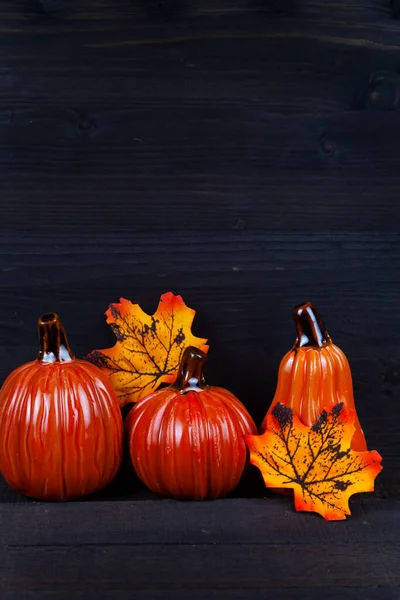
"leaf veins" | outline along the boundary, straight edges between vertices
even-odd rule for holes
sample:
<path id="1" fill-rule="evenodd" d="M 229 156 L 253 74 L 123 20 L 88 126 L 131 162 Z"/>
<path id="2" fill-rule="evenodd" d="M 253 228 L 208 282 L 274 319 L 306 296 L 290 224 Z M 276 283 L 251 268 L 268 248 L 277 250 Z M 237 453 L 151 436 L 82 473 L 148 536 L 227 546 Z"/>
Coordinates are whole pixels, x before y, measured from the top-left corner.
<path id="1" fill-rule="evenodd" d="M 278 488 L 290 488 L 294 489 L 295 505 L 297 510 L 318 512 L 328 520 L 343 520 L 350 512 L 348 502 L 351 495 L 361 492 L 373 491 L 374 480 L 381 469 L 381 457 L 376 451 L 364 452 L 354 452 L 350 447 L 354 429 L 355 414 L 346 410 L 342 402 L 333 407 L 330 413 L 323 411 L 316 423 L 309 428 L 302 424 L 292 410 L 282 404 L 277 404 L 269 416 L 265 433 L 260 436 L 246 436 L 246 440 L 251 452 L 251 462 L 261 470 L 267 487 Z"/>
<path id="2" fill-rule="evenodd" d="M 191 327 L 195 311 L 186 306 L 182 298 L 169 292 L 161 296 L 155 315 L 148 315 L 137 305 L 121 297 L 120 304 L 111 304 L 106 313 L 107 321 L 116 336 L 117 342 L 112 348 L 92 351 L 85 359 L 107 371 L 119 397 L 121 406 L 138 400 L 154 390 L 163 382 L 170 383 L 175 379 L 184 349 L 191 344 L 207 352 L 206 339 L 198 338 L 191 333 Z"/>

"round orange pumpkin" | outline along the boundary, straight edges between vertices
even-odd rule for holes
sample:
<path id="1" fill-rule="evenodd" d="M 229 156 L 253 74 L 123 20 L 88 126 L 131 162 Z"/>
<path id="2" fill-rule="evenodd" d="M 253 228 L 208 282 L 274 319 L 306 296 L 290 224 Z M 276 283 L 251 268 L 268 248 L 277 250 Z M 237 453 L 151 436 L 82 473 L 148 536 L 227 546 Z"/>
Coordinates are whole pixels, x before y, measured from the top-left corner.
<path id="1" fill-rule="evenodd" d="M 37 359 L 18 368 L 9 375 L 0 392 L 0 470 L 9 485 L 21 494 L 46 500 L 64 500 L 80 497 L 104 488 L 117 473 L 122 457 L 123 426 L 118 400 L 113 389 L 100 369 L 85 361 L 75 359 L 69 347 L 63 326 L 55 313 L 49 313 L 42 316 L 38 322 L 40 349 Z"/>
<path id="2" fill-rule="evenodd" d="M 207 385 L 202 372 L 206 354 L 193 346 L 184 351 L 178 376 L 174 384 L 153 393 L 141 400 L 130 412 L 126 421 L 126 430 L 132 464 L 139 477 L 153 492 L 182 499 L 195 499 L 216 498 L 224 496 L 236 487 L 242 475 L 246 463 L 247 453 L 243 435 L 256 432 L 255 424 L 242 403 L 231 393 L 225 389 Z"/>
<path id="3" fill-rule="evenodd" d="M 293 309 L 293 317 L 296 325 L 297 337 L 294 346 L 282 359 L 279 370 L 277 388 L 268 415 L 277 403 L 282 403 L 291 408 L 305 425 L 312 426 L 318 419 L 324 409 L 330 411 L 335 404 L 342 403 L 350 410 L 356 411 L 355 406 L 350 366 L 345 355 L 332 341 L 316 309 L 311 303 L 307 302 Z M 352 441 L 352 449 L 358 451 L 363 451 L 367 450 L 366 440 L 356 413 L 355 431 Z M 266 431 L 266 416 L 262 424 L 261 431 Z"/>

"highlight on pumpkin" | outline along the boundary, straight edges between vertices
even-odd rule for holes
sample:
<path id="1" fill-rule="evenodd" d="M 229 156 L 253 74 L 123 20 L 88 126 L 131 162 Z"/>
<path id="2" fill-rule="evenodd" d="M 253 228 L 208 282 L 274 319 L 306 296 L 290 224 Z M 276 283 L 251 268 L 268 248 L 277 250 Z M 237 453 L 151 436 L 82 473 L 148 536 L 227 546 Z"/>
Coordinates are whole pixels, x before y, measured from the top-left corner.
<path id="1" fill-rule="evenodd" d="M 188 347 L 183 354 L 178 375 L 174 383 L 147 396 L 134 406 L 127 417 L 125 428 L 132 464 L 138 476 L 147 487 L 154 492 L 168 496 L 185 499 L 221 498 L 234 489 L 240 481 L 247 459 L 247 455 L 244 434 L 257 434 L 256 426 L 243 404 L 228 390 L 208 385 L 203 374 L 203 368 L 206 358 L 205 352 L 198 348 Z"/>
<path id="2" fill-rule="evenodd" d="M 175 296 L 171 291 L 162 295 L 156 312 L 152 315 L 146 314 L 138 304 L 133 304 L 128 300 L 121 298 L 119 303 L 111 304 L 106 312 L 107 322 L 111 327 L 117 339 L 116 344 L 111 348 L 92 351 L 85 359 L 102 369 L 108 376 L 118 396 L 121 406 L 137 401 L 156 389 L 163 383 L 171 383 L 176 377 L 183 351 L 190 345 L 195 346 L 207 353 L 207 339 L 195 337 L 190 331 L 196 311 L 186 306 L 181 296 Z"/>
<path id="3" fill-rule="evenodd" d="M 354 412 L 354 419 L 355 431 L 351 444 L 352 450 L 367 451 L 366 441 L 356 412 L 350 366 L 344 353 L 333 343 L 317 310 L 309 301 L 292 309 L 295 323 L 297 336 L 293 347 L 283 358 L 279 367 L 277 387 L 273 400 L 261 427 L 261 432 L 266 430 L 268 417 L 272 412 L 277 403 L 281 403 L 291 408 L 304 425 L 311 426 L 316 422 L 324 410 L 329 412 L 335 404 L 342 403 L 348 409 Z"/>
<path id="4" fill-rule="evenodd" d="M 375 451 L 357 452 L 351 449 L 351 442 L 355 429 L 355 413 L 345 407 L 343 403 L 334 404 L 329 413 L 324 409 L 317 420 L 309 427 L 301 422 L 292 408 L 278 402 L 267 417 L 265 432 L 259 436 L 245 436 L 251 455 L 251 462 L 261 470 L 266 487 L 278 489 L 293 489 L 296 511 L 315 511 L 328 520 L 343 520 L 350 514 L 349 499 L 353 494 L 373 491 L 375 478 L 381 470 L 381 456 Z"/>

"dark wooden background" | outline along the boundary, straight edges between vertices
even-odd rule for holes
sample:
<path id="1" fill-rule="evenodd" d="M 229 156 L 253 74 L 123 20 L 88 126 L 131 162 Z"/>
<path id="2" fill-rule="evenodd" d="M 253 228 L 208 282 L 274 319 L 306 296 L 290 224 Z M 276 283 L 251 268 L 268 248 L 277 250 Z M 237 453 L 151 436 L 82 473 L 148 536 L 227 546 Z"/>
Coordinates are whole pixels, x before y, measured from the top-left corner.
<path id="1" fill-rule="evenodd" d="M 273 398 L 279 360 L 294 341 L 291 306 L 310 298 L 318 306 L 335 342 L 346 352 L 352 366 L 358 411 L 370 445 L 383 453 L 385 467 L 377 485 L 377 498 L 400 498 L 400 342 L 400 39 L 399 2 L 386 0 L 169 0 L 0 0 L 0 232 L 0 378 L 36 355 L 36 317 L 49 309 L 60 313 L 77 356 L 115 343 L 103 314 L 108 305 L 124 295 L 152 313 L 162 292 L 172 290 L 198 311 L 193 332 L 210 339 L 208 380 L 236 392 L 259 423 Z M 142 497 L 140 488 L 120 481 L 104 498 Z M 20 499 L 3 484 L 1 499 L 12 503 Z M 385 570 L 370 584 L 393 583 Z M 255 479 L 250 495 L 263 495 L 263 487 Z M 373 551 L 364 566 L 367 574 L 377 554 Z M 249 496 L 248 487 L 237 493 Z"/>

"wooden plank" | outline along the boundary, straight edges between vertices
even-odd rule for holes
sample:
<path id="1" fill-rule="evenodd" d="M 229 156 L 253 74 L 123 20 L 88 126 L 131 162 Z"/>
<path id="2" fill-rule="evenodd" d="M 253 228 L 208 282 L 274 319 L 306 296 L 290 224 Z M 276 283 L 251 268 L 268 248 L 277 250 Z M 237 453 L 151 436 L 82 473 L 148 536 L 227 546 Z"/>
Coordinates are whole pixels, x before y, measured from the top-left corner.
<path id="1" fill-rule="evenodd" d="M 398 195 L 397 177 L 373 176 L 369 173 L 339 177 L 336 173 L 312 175 L 269 172 L 269 177 L 241 175 L 240 168 L 226 176 L 209 173 L 207 169 L 190 177 L 178 173 L 154 176 L 150 174 L 134 176 L 128 168 L 123 172 L 108 176 L 85 174 L 82 166 L 68 178 L 68 163 L 39 177 L 34 171 L 11 175 L 4 166 L 3 186 L 0 195 L 2 214 L 0 229 L 4 234 L 12 230 L 42 234 L 52 228 L 55 233 L 72 235 L 79 231 L 83 242 L 87 231 L 95 238 L 113 231 L 119 234 L 130 233 L 132 240 L 140 233 L 170 231 L 175 236 L 177 231 L 191 233 L 195 238 L 204 231 L 227 233 L 257 230 L 276 233 L 289 231 L 306 232 L 304 239 L 310 234 L 328 230 L 333 233 L 382 230 L 398 234 L 398 221 L 394 217 Z M 22 217 L 29 208 L 29 218 L 25 221 Z"/>
<path id="2" fill-rule="evenodd" d="M 35 12 L 25 5 L 16 10 L 14 1 L 10 12 L 5 6 L 0 16 L 0 22 L 8 41 L 23 33 L 38 32 L 50 38 L 56 34 L 79 34 L 86 32 L 90 34 L 89 41 L 103 33 L 102 47 L 130 46 L 145 43 L 156 44 L 174 39 L 174 34 L 179 33 L 175 38 L 179 42 L 198 38 L 199 33 L 206 39 L 233 37 L 232 33 L 241 33 L 238 38 L 249 37 L 265 39 L 281 39 L 296 22 L 300 27 L 295 29 L 297 38 L 327 38 L 338 45 L 350 43 L 353 35 L 360 47 L 376 47 L 380 49 L 398 48 L 396 37 L 399 27 L 397 21 L 390 18 L 390 8 L 386 4 L 386 9 L 380 4 L 347 5 L 337 2 L 327 4 L 321 0 L 317 2 L 308 1 L 303 3 L 301 11 L 288 5 L 287 10 L 274 11 L 272 4 L 257 7 L 257 3 L 232 2 L 231 9 L 203 2 L 203 8 L 188 2 L 174 2 L 177 9 L 173 19 L 169 18 L 173 10 L 171 1 L 163 6 L 156 3 L 149 7 L 149 3 L 133 4 L 120 0 L 114 3 L 110 0 L 100 5 L 96 2 L 91 6 L 82 2 L 58 19 L 45 19 L 43 13 L 44 1 L 49 9 L 53 1 L 54 10 L 60 8 L 62 1 L 48 0 L 39 1 Z M 225 32 L 221 29 L 222 21 L 228 26 Z M 164 31 L 164 35 L 160 38 L 154 34 Z M 341 37 L 334 36 L 339 30 L 343 31 Z M 127 36 L 129 29 L 133 35 Z"/>
<path id="3" fill-rule="evenodd" d="M 369 282 L 380 283 L 395 294 L 400 278 L 396 268 L 400 263 L 399 234 L 386 232 L 345 233 L 325 232 L 321 233 L 240 231 L 193 232 L 175 231 L 137 233 L 108 231 L 103 234 L 94 228 L 89 237 L 72 231 L 54 233 L 50 230 L 44 235 L 23 231 L 8 232 L 0 241 L 1 292 L 11 294 L 22 277 L 27 291 L 39 294 L 41 285 L 48 285 L 50 280 L 59 287 L 73 285 L 77 290 L 84 287 L 93 288 L 90 298 L 95 298 L 99 290 L 104 294 L 105 278 L 111 295 L 119 282 L 124 281 L 133 271 L 136 276 L 162 279 L 173 276 L 172 267 L 178 273 L 177 281 L 184 274 L 189 278 L 210 277 L 209 284 L 212 288 L 225 276 L 227 287 L 234 287 L 236 282 L 243 284 L 253 279 L 256 273 L 266 277 L 258 284 L 273 291 L 280 279 L 286 278 L 288 287 L 294 284 L 297 277 L 299 289 L 310 285 L 317 276 L 326 277 L 321 283 L 332 286 L 327 291 L 321 290 L 321 296 L 331 294 L 339 283 L 350 288 L 358 288 L 362 283 L 364 273 L 368 272 Z M 349 317 L 340 312 L 331 315 L 334 327 L 349 334 L 359 334 L 357 328 L 365 316 L 359 317 L 360 321 L 348 323 Z M 145 303 L 148 310 L 155 309 L 158 299 L 138 289 L 134 299 Z M 193 265 L 193 257 L 198 257 L 195 276 L 189 270 Z M 324 258 L 324 270 L 315 258 Z M 378 314 L 383 323 L 389 316 Z M 109 280 L 118 267 L 114 282 Z M 393 299 L 387 297 L 386 301 L 388 308 Z M 286 314 L 292 329 L 291 316 Z M 385 269 L 389 260 L 392 268 Z M 87 275 L 92 279 L 88 285 Z M 110 297 L 111 302 L 119 297 Z M 288 298 L 287 307 L 292 306 Z"/>
<path id="4" fill-rule="evenodd" d="M 40 4 L 52 9 L 63 3 L 68 11 L 62 18 L 82 21 L 104 19 L 117 19 L 123 16 L 133 16 L 139 19 L 151 16 L 154 18 L 157 13 L 161 19 L 171 6 L 175 6 L 175 14 L 180 10 L 184 16 L 198 16 L 204 14 L 224 15 L 242 13 L 271 14 L 276 13 L 279 7 L 273 3 L 260 1 L 252 3 L 245 0 L 214 0 L 211 6 L 208 0 L 182 0 L 178 2 L 167 0 L 161 4 L 157 3 L 149 3 L 144 0 L 139 0 L 134 3 L 118 0 L 113 3 L 117 10 L 112 10 L 112 3 L 108 0 L 81 0 L 78 4 L 71 0 L 40 0 L 23 4 L 14 0 L 2 0 L 3 15 L 10 19 L 20 19 L 41 14 Z M 279 14 L 295 14 L 299 16 L 316 17 L 322 14 L 328 14 L 329 8 L 333 20 L 354 17 L 362 23 L 367 22 L 374 23 L 378 17 L 382 20 L 390 16 L 389 5 L 384 5 L 378 0 L 367 0 L 360 4 L 352 4 L 344 3 L 340 0 L 331 0 L 328 7 L 323 0 L 303 0 L 301 13 L 296 6 L 289 5 L 280 8 Z"/>
<path id="5" fill-rule="evenodd" d="M 399 545 L 370 544 L 338 545 L 315 543 L 310 545 L 282 544 L 161 545 L 157 544 L 134 546 L 129 545 L 81 546 L 13 547 L 1 552 L 0 571 L 3 589 L 14 591 L 27 589 L 48 591 L 55 589 L 73 592 L 87 590 L 92 592 L 117 589 L 126 590 L 144 589 L 151 590 L 156 589 L 205 590 L 220 588 L 231 588 L 248 589 L 267 588 L 318 587 L 322 592 L 325 587 L 341 586 L 392 587 L 400 585 L 398 566 L 400 555 Z M 301 561 L 294 558 L 301 554 Z"/>
<path id="6" fill-rule="evenodd" d="M 3 216 L 1 226 L 4 230 L 21 226 L 21 212 L 29 208 L 30 218 L 26 226 L 41 231 L 56 223 L 59 230 L 75 227 L 86 230 L 89 226 L 91 234 L 130 227 L 137 231 L 155 231 L 163 228 L 192 231 L 221 229 L 230 231 L 242 228 L 268 230 L 370 230 L 378 226 L 393 232 L 398 232 L 398 222 L 392 217 L 397 205 L 398 176 L 397 149 L 400 132 L 400 113 L 373 113 L 355 112 L 333 117 L 274 116 L 254 108 L 245 110 L 188 109 L 191 116 L 180 123 L 179 110 L 173 115 L 161 108 L 129 116 L 128 123 L 114 114 L 108 123 L 106 114 L 93 115 L 98 131 L 82 135 L 77 119 L 68 120 L 63 116 L 51 117 L 17 111 L 14 119 L 6 119 L 0 127 L 4 150 L 1 154 Z M 383 141 L 376 145 L 377 135 Z"/>
<path id="7" fill-rule="evenodd" d="M 101 52 L 95 48 L 78 63 L 65 63 L 57 52 L 57 40 L 53 40 L 54 54 L 46 55 L 33 51 L 28 57 L 23 48 L 31 42 L 22 37 L 17 45 L 1 61 L 3 84 L 0 91 L 0 107 L 5 111 L 39 104 L 62 114 L 68 108 L 70 117 L 79 120 L 83 131 L 93 129 L 93 124 L 88 126 L 86 112 L 94 120 L 99 109 L 128 108 L 140 103 L 156 107 L 161 97 L 167 105 L 204 102 L 235 108 L 250 106 L 264 113 L 313 113 L 317 105 L 321 114 L 354 109 L 398 109 L 398 77 L 396 73 L 396 52 L 386 52 L 379 61 L 373 50 L 354 47 L 337 47 L 330 42 L 292 39 L 268 42 L 236 40 L 209 41 L 202 56 L 196 51 L 196 42 L 185 44 L 183 48 L 155 49 L 150 47 L 127 49 L 123 55 L 118 48 Z M 162 53 L 165 74 L 159 73 L 156 67 Z M 229 56 L 238 52 L 238 66 L 232 67 Z M 334 64 L 328 66 L 322 57 L 327 54 L 333 57 Z M 253 57 L 250 69 L 247 56 Z M 183 61 L 179 57 L 182 51 L 186 57 Z M 72 39 L 62 45 L 75 44 Z"/>
<path id="8" fill-rule="evenodd" d="M 157 18 L 147 3 L 107 2 L 101 5 L 76 3 L 63 19 L 50 19 L 36 11 L 29 12 L 23 7 L 4 10 L 0 15 L 0 27 L 7 50 L 0 60 L 3 75 L 0 93 L 0 105 L 10 112 L 19 106 L 50 105 L 55 110 L 69 109 L 71 117 L 77 110 L 83 131 L 88 120 L 95 119 L 97 109 L 107 107 L 132 107 L 137 101 L 151 105 L 158 101 L 170 103 L 206 101 L 239 108 L 249 102 L 262 112 L 282 113 L 307 112 L 328 112 L 355 108 L 398 109 L 399 78 L 397 72 L 400 24 L 388 18 L 390 12 L 375 2 L 360 6 L 341 3 L 303 2 L 301 11 L 291 11 L 288 5 L 276 14 L 267 3 L 232 2 L 230 6 L 210 8 L 206 3 L 196 8 L 187 2 L 180 18 Z M 87 120 L 84 113 L 90 110 L 94 112 Z M 64 61 L 66 48 L 70 60 Z M 156 12 L 160 3 L 154 2 Z"/>
<path id="9" fill-rule="evenodd" d="M 190 600 L 203 600 L 211 598 L 215 600 L 247 600 L 251 598 L 255 600 L 263 600 L 270 596 L 277 600 L 320 600 L 322 592 L 325 600 L 337 600 L 340 596 L 341 600 L 398 600 L 399 589 L 383 587 L 373 588 L 366 587 L 348 588 L 336 587 L 331 589 L 327 588 L 314 588 L 306 587 L 285 589 L 279 588 L 266 587 L 255 589 L 216 589 L 198 590 L 190 589 Z M 109 591 L 97 590 L 93 594 L 88 590 L 83 592 L 74 590 L 72 597 L 71 592 L 54 589 L 47 591 L 42 589 L 38 591 L 24 590 L 22 596 L 20 592 L 6 591 L 3 600 L 50 600 L 87 600 L 91 598 L 98 600 L 109 600 L 132 599 L 132 590 L 119 590 Z M 166 600 L 170 598 L 174 600 L 188 600 L 188 590 L 166 588 L 148 590 L 134 589 L 135 600 Z M 114 586 L 118 588 L 118 582 Z"/>
<path id="10" fill-rule="evenodd" d="M 400 516 L 397 501 L 375 499 L 368 496 L 352 499 L 352 515 L 343 522 L 326 522 L 317 514 L 296 513 L 290 499 L 275 496 L 267 499 L 228 499 L 203 502 L 183 502 L 165 499 L 156 501 L 94 501 L 63 503 L 28 502 L 14 505 L 5 503 L 1 508 L 0 519 L 3 546 L 10 551 L 30 547 L 54 548 L 96 546 L 139 546 L 153 544 L 171 546 L 182 544 L 190 547 L 194 545 L 258 545 L 262 547 L 298 545 L 298 553 L 319 544 L 329 544 L 338 550 L 338 554 L 346 554 L 346 548 L 371 545 L 371 550 L 393 545 L 394 551 L 400 540 Z"/>
<path id="11" fill-rule="evenodd" d="M 373 176 L 384 175 L 399 175 L 395 153 L 400 133 L 400 112 L 395 119 L 392 114 L 357 111 L 331 116 L 326 115 L 296 116 L 273 115 L 254 105 L 241 109 L 225 107 L 179 106 L 168 106 L 151 108 L 143 107 L 106 113 L 99 112 L 87 117 L 88 133 L 81 134 L 79 116 L 66 110 L 55 114 L 51 109 L 14 110 L 12 118 L 5 118 L 0 126 L 1 139 L 12 148 L 12 154 L 3 158 L 2 168 L 7 167 L 8 179 L 15 173 L 23 174 L 35 168 L 34 181 L 47 176 L 49 168 L 54 169 L 53 176 L 65 177 L 67 168 L 70 179 L 69 186 L 82 176 L 93 178 L 101 168 L 102 178 L 130 173 L 130 177 L 152 173 L 165 177 L 171 170 L 191 180 L 195 164 L 197 173 L 207 169 L 216 177 L 226 176 L 228 171 L 240 166 L 241 177 L 251 174 L 259 178 L 263 169 L 263 178 L 271 171 L 280 174 L 290 166 L 292 173 L 339 175 L 357 177 L 369 164 Z M 381 136 L 380 145 L 376 144 L 377 135 Z"/>
<path id="12" fill-rule="evenodd" d="M 124 296 L 138 302 L 150 313 L 155 310 L 160 293 L 170 288 L 183 294 L 187 302 L 199 311 L 194 326 L 206 336 L 213 330 L 225 342 L 259 343 L 268 340 L 272 355 L 279 356 L 291 346 L 294 334 L 290 308 L 307 296 L 319 304 L 332 335 L 354 360 L 379 359 L 381 350 L 386 357 L 386 350 L 395 351 L 396 343 L 390 340 L 398 300 L 400 255 L 397 235 L 381 234 L 308 235 L 294 234 L 197 234 L 194 238 L 191 234 L 169 232 L 155 235 L 92 235 L 90 239 L 74 235 L 39 237 L 23 234 L 6 237 L 0 250 L 1 288 L 3 302 L 2 347 L 29 346 L 32 353 L 36 350 L 36 317 L 51 305 L 65 307 L 64 320 L 76 344 L 91 350 L 90 344 L 106 344 L 114 339 L 104 323 L 103 313 L 110 303 Z M 387 385 L 394 385 L 397 380 L 386 374 Z M 280 332 L 276 350 L 271 342 Z M 321 271 L 319 260 L 322 256 L 324 265 Z M 377 302 L 383 309 L 376 313 Z M 373 319 L 374 328 L 366 327 Z M 393 268 L 385 269 L 389 260 Z"/>

